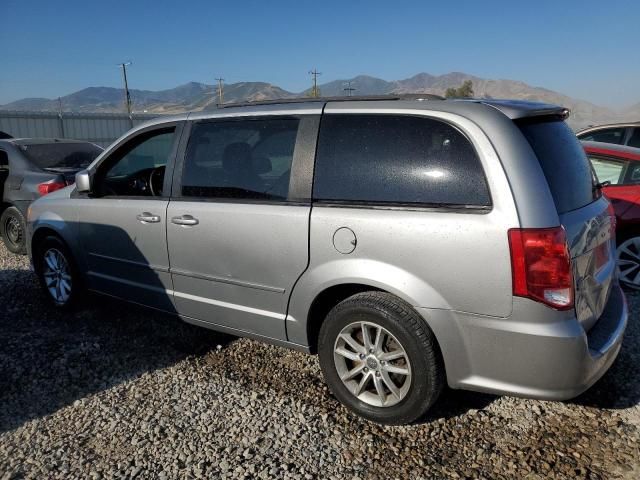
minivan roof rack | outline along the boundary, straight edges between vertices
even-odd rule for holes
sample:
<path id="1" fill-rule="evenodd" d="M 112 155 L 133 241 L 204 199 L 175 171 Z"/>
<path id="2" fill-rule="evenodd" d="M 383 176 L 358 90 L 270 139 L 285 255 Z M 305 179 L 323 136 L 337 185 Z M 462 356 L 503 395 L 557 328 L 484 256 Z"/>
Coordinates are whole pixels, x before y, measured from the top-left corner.
<path id="1" fill-rule="evenodd" d="M 444 100 L 444 97 L 438 95 L 425 93 L 421 94 L 412 93 L 410 94 L 371 95 L 365 96 L 344 96 L 310 97 L 300 97 L 266 100 L 243 102 L 217 104 L 217 108 L 229 108 L 264 105 L 271 105 L 295 103 L 324 102 L 371 101 L 410 100 L 419 101 Z"/>

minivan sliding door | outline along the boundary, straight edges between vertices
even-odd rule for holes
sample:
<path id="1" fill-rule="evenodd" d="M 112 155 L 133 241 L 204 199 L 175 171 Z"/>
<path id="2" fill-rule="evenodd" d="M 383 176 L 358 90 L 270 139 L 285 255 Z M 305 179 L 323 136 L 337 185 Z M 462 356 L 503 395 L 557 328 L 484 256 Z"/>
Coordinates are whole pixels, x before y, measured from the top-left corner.
<path id="1" fill-rule="evenodd" d="M 167 236 L 176 308 L 181 315 L 209 323 L 282 340 L 286 339 L 285 321 L 288 299 L 294 284 L 308 265 L 308 239 L 310 208 L 311 168 L 304 174 L 301 163 L 311 140 L 315 149 L 315 135 L 302 135 L 303 125 L 314 123 L 317 131 L 317 117 L 259 117 L 193 122 L 183 162 L 176 171 L 172 198 L 168 208 Z"/>

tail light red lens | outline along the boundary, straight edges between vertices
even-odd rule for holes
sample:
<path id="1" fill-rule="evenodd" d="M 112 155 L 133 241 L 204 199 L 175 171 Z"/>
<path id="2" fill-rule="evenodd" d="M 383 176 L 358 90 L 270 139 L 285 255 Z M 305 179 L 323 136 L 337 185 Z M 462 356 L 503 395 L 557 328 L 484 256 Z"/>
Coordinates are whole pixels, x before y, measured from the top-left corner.
<path id="1" fill-rule="evenodd" d="M 541 229 L 512 229 L 508 231 L 511 254 L 514 295 L 533 299 L 560 310 L 572 309 L 574 305 L 573 278 L 572 274 L 571 261 L 564 228 L 560 227 Z"/>
<path id="2" fill-rule="evenodd" d="M 617 219 L 616 215 L 615 210 L 612 203 L 610 201 L 607 208 L 611 221 L 610 226 L 611 224 L 611 231 L 610 229 L 611 237 L 615 239 L 615 235 L 617 224 Z"/>
<path id="3" fill-rule="evenodd" d="M 66 187 L 67 183 L 63 181 L 58 181 L 52 180 L 47 182 L 41 183 L 38 186 L 38 191 L 41 196 L 51 193 L 55 191 Z"/>

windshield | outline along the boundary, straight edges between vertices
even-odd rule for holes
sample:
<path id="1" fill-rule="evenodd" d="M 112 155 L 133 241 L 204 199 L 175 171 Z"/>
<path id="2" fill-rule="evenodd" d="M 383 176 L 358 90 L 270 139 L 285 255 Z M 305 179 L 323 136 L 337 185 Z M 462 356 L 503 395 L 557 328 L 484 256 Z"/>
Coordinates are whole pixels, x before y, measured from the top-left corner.
<path id="1" fill-rule="evenodd" d="M 99 147 L 90 143 L 48 143 L 44 144 L 33 144 L 23 145 L 20 147 L 23 153 L 33 164 L 42 169 L 54 169 L 65 168 L 82 169 L 87 167 L 103 150 Z"/>

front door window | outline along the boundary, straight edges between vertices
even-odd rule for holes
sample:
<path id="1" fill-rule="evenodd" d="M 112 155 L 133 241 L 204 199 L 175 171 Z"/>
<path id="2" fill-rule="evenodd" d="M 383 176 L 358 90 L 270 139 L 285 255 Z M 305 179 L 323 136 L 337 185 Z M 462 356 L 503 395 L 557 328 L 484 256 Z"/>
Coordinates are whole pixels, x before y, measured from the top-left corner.
<path id="1" fill-rule="evenodd" d="M 176 128 L 172 127 L 142 134 L 124 145 L 112 155 L 99 170 L 96 180 L 96 190 L 99 195 L 109 197 L 117 196 L 136 197 L 160 197 L 164 195 L 163 187 L 166 165 L 173 148 L 175 133 Z"/>

